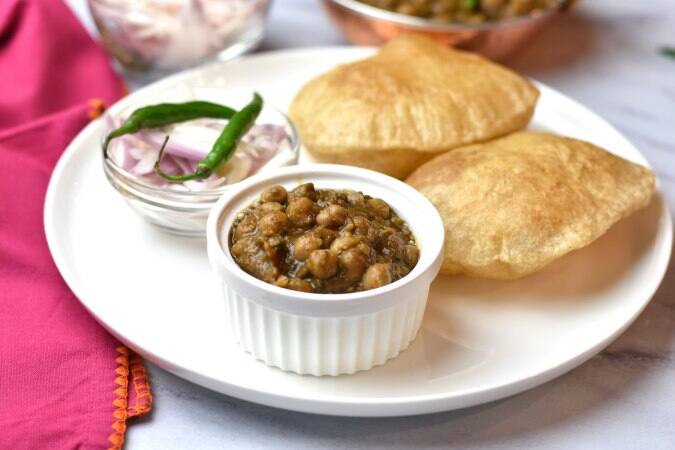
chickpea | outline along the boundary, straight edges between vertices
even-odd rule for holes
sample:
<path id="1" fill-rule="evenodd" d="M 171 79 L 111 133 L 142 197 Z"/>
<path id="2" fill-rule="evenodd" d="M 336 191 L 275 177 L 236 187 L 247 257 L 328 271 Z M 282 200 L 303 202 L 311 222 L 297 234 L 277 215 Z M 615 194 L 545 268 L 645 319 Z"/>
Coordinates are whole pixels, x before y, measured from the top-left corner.
<path id="1" fill-rule="evenodd" d="M 338 259 L 335 253 L 329 250 L 314 250 L 310 255 L 306 263 L 307 267 L 314 277 L 323 280 L 332 277 L 337 272 L 338 266 Z"/>
<path id="2" fill-rule="evenodd" d="M 359 192 L 355 191 L 348 191 L 346 195 L 347 200 L 350 205 L 355 206 L 363 205 L 365 198 L 363 194 Z"/>
<path id="3" fill-rule="evenodd" d="M 389 205 L 384 201 L 378 198 L 372 198 L 367 200 L 367 204 L 374 214 L 381 218 L 386 219 L 390 217 L 391 213 Z"/>
<path id="4" fill-rule="evenodd" d="M 368 264 L 367 258 L 357 249 L 353 248 L 342 252 L 339 257 L 339 265 L 342 270 L 344 275 L 348 280 L 355 281 L 361 278 Z"/>
<path id="5" fill-rule="evenodd" d="M 392 277 L 389 264 L 383 263 L 376 263 L 367 268 L 362 280 L 364 289 L 371 289 L 383 286 L 392 282 Z"/>
<path id="6" fill-rule="evenodd" d="M 527 14 L 529 12 L 534 8 L 535 4 L 534 0 L 512 0 L 509 4 L 507 9 L 507 13 L 515 16 Z"/>
<path id="7" fill-rule="evenodd" d="M 305 183 L 296 187 L 292 192 L 294 198 L 298 198 L 302 197 L 307 198 L 313 201 L 317 200 L 317 194 L 314 187 L 313 183 Z"/>
<path id="8" fill-rule="evenodd" d="M 320 211 L 317 216 L 316 220 L 318 224 L 323 226 L 337 228 L 344 224 L 347 218 L 348 214 L 347 209 L 339 205 L 332 204 Z"/>
<path id="9" fill-rule="evenodd" d="M 337 235 L 337 231 L 324 227 L 317 227 L 313 232 L 314 236 L 318 237 L 322 242 L 322 247 L 326 247 L 330 246 L 332 242 L 333 242 Z"/>
<path id="10" fill-rule="evenodd" d="M 492 18 L 498 17 L 506 2 L 506 0 L 481 0 L 481 8 L 487 17 Z"/>
<path id="11" fill-rule="evenodd" d="M 246 214 L 242 220 L 238 222 L 235 228 L 233 237 L 235 241 L 240 239 L 243 237 L 252 233 L 256 230 L 257 226 L 254 214 Z"/>
<path id="12" fill-rule="evenodd" d="M 369 245 L 364 242 L 361 242 L 357 244 L 355 248 L 360 252 L 366 256 L 370 255 L 371 249 Z"/>
<path id="13" fill-rule="evenodd" d="M 268 202 L 285 203 L 287 199 L 287 192 L 284 187 L 279 185 L 274 186 L 270 187 L 263 191 L 260 198 L 264 202 Z"/>
<path id="14" fill-rule="evenodd" d="M 276 267 L 280 263 L 282 255 L 281 249 L 277 245 L 273 245 L 268 241 L 262 239 L 261 244 L 267 261 Z"/>
<path id="15" fill-rule="evenodd" d="M 361 216 L 357 216 L 353 218 L 354 230 L 355 233 L 361 235 L 368 235 L 370 228 L 370 223 L 367 218 Z"/>
<path id="16" fill-rule="evenodd" d="M 257 241 L 254 237 L 244 237 L 234 242 L 230 249 L 232 254 L 236 257 L 244 258 L 248 254 L 258 252 L 259 248 Z"/>
<path id="17" fill-rule="evenodd" d="M 266 213 L 276 211 L 283 211 L 285 207 L 281 204 L 277 202 L 267 202 L 260 205 L 259 208 L 262 212 Z"/>
<path id="18" fill-rule="evenodd" d="M 273 265 L 272 261 L 265 259 L 261 261 L 256 255 L 260 255 L 261 251 L 265 251 L 265 243 L 256 237 L 247 236 L 233 243 L 230 249 L 233 256 L 242 269 L 259 279 L 271 283 L 275 281 L 279 275 L 278 269 Z"/>
<path id="19" fill-rule="evenodd" d="M 293 254 L 296 259 L 301 261 L 305 261 L 310 255 L 313 251 L 321 248 L 322 244 L 322 240 L 318 237 L 310 233 L 308 233 L 301 236 L 295 240 L 293 250 Z"/>
<path id="20" fill-rule="evenodd" d="M 356 246 L 362 241 L 361 237 L 348 234 L 342 234 L 334 240 L 330 247 L 332 251 L 336 253 L 340 253 L 343 251 Z"/>
<path id="21" fill-rule="evenodd" d="M 285 242 L 284 241 L 281 236 L 277 235 L 274 235 L 267 239 L 268 244 L 273 247 L 277 247 L 283 244 Z"/>
<path id="22" fill-rule="evenodd" d="M 304 227 L 308 227 L 314 224 L 316 213 L 314 203 L 309 199 L 305 197 L 301 197 L 291 201 L 288 206 L 286 212 L 288 218 L 293 224 Z"/>
<path id="23" fill-rule="evenodd" d="M 288 222 L 288 218 L 286 214 L 280 211 L 275 211 L 268 213 L 260 219 L 259 226 L 263 235 L 270 236 L 278 234 L 286 228 Z"/>
<path id="24" fill-rule="evenodd" d="M 305 292 L 311 292 L 313 291 L 312 287 L 310 283 L 304 280 L 297 278 L 292 278 L 288 281 L 287 288 L 298 291 Z"/>
<path id="25" fill-rule="evenodd" d="M 419 258 L 419 251 L 418 247 L 414 245 L 409 244 L 405 246 L 403 251 L 404 253 L 403 258 L 406 264 L 411 268 L 416 264 Z"/>
<path id="26" fill-rule="evenodd" d="M 396 234 L 396 230 L 390 227 L 384 227 L 380 229 L 379 229 L 376 234 L 378 239 L 385 241 L 392 239 L 395 234 Z"/>
<path id="27" fill-rule="evenodd" d="M 353 232 L 355 227 L 354 226 L 353 220 L 351 218 L 347 218 L 347 219 L 341 229 L 341 232 L 347 232 L 351 233 Z"/>
<path id="28" fill-rule="evenodd" d="M 322 200 L 327 204 L 340 204 L 341 197 L 340 196 L 338 192 L 330 190 L 326 190 L 322 192 Z"/>
<path id="29" fill-rule="evenodd" d="M 289 278 L 288 277 L 284 275 L 279 275 L 281 276 L 278 276 L 274 283 L 277 286 L 285 288 L 287 287 L 289 282 Z"/>

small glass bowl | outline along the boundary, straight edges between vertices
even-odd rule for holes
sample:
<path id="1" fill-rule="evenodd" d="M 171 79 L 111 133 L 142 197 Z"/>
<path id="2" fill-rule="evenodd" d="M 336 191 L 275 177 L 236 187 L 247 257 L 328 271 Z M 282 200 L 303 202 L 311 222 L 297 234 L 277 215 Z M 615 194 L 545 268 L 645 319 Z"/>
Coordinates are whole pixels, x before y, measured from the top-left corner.
<path id="1" fill-rule="evenodd" d="M 266 19 L 271 0 L 88 0 L 88 5 L 104 46 L 121 64 L 133 74 L 154 73 L 158 75 L 188 68 L 213 59 L 231 59 L 255 47 L 263 39 Z"/>
<path id="2" fill-rule="evenodd" d="M 208 212 L 220 197 L 238 183 L 233 183 L 216 188 L 199 191 L 179 190 L 152 185 L 123 169 L 110 158 L 103 160 L 104 172 L 111 185 L 123 196 L 130 207 L 145 220 L 168 232 L 185 236 L 204 237 Z M 288 135 L 281 144 L 286 147 L 269 162 L 276 160 L 275 164 L 261 168 L 258 173 L 265 173 L 276 168 L 297 164 L 301 144 L 298 133 L 294 125 L 286 115 L 275 107 L 265 105 L 256 123 L 281 125 Z M 110 144 L 112 150 L 115 139 Z"/>

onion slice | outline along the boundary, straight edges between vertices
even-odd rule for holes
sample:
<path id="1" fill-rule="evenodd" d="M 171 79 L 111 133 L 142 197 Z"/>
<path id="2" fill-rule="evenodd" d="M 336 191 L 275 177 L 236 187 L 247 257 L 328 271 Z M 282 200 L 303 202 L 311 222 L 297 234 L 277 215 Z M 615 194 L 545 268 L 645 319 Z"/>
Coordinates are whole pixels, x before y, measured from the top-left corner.
<path id="1" fill-rule="evenodd" d="M 276 161 L 286 161 L 281 156 L 290 150 L 289 136 L 283 126 L 272 124 L 255 124 L 241 140 L 232 158 L 216 170 L 209 178 L 181 183 L 169 183 L 154 173 L 154 165 L 165 136 L 170 136 L 161 165 L 162 170 L 172 175 L 192 172 L 200 160 L 204 158 L 224 127 L 223 122 L 211 119 L 200 119 L 186 124 L 178 124 L 163 128 L 143 130 L 132 135 L 126 135 L 112 141 L 110 148 L 110 156 L 119 167 L 149 184 L 179 190 L 200 191 L 238 182 Z M 112 129 L 120 125 L 124 120 L 114 121 L 108 115 L 106 119 Z"/>

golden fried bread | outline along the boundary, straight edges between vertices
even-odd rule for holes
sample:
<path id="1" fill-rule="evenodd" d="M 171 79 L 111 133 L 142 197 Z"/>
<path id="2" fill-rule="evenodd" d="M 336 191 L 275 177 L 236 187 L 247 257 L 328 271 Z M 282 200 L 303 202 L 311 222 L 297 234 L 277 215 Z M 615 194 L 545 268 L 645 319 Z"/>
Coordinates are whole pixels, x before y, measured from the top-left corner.
<path id="1" fill-rule="evenodd" d="M 446 47 L 427 38 L 414 35 L 403 35 L 387 44 L 373 57 L 339 66 L 307 83 L 294 98 L 289 111 L 300 132 L 303 143 L 318 161 L 343 163 L 369 168 L 403 179 L 418 166 L 438 154 L 459 146 L 487 140 L 524 128 L 532 117 L 539 91 L 525 78 L 480 56 Z"/>
<path id="2" fill-rule="evenodd" d="M 490 142 L 459 148 L 438 157 L 419 167 L 406 181 L 432 201 L 443 218 L 446 236 L 442 272 L 448 274 L 460 273 L 495 279 L 513 279 L 535 272 L 562 255 L 589 244 L 602 235 L 616 222 L 649 203 L 654 187 L 654 174 L 647 168 L 625 160 L 589 143 L 546 133 L 518 132 Z"/>

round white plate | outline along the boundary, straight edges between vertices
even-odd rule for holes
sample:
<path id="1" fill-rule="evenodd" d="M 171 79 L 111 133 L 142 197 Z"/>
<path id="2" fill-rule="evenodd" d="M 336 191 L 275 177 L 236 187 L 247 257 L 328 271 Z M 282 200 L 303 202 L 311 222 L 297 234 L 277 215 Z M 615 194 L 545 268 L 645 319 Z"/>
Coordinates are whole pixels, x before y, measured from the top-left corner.
<path id="1" fill-rule="evenodd" d="M 541 272 L 516 282 L 494 282 L 476 279 L 439 277 L 434 283 L 422 330 L 410 348 L 382 367 L 350 376 L 330 377 L 301 376 L 265 366 L 247 354 L 228 337 L 219 287 L 209 268 L 204 241 L 167 234 L 140 220 L 104 178 L 99 146 L 104 127 L 100 119 L 87 126 L 67 148 L 52 175 L 45 203 L 45 230 L 52 255 L 66 282 L 84 305 L 109 331 L 143 356 L 182 377 L 225 394 L 281 408 L 318 413 L 354 416 L 387 416 L 421 414 L 464 407 L 505 397 L 546 382 L 582 363 L 615 339 L 641 312 L 660 283 L 671 252 L 672 226 L 664 199 L 659 192 L 650 206 L 618 224 L 591 246 L 564 257 Z M 113 112 L 133 103 L 141 104 L 180 99 L 190 95 L 211 99 L 234 92 L 260 91 L 269 103 L 285 109 L 300 86 L 312 77 L 340 63 L 368 56 L 371 48 L 319 48 L 258 55 L 173 76 L 130 95 L 112 108 Z M 543 85 L 532 127 L 590 140 L 628 159 L 645 164 L 643 156 L 610 125 L 574 101 Z"/>

